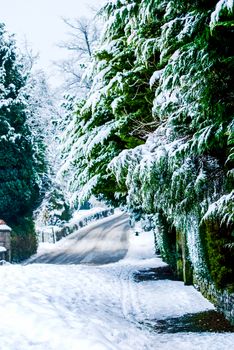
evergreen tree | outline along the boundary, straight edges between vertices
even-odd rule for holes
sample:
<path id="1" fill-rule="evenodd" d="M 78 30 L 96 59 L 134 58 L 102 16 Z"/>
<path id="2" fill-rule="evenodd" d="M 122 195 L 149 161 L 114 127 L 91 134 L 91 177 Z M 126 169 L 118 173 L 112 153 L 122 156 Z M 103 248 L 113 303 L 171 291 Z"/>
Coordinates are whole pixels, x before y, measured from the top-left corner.
<path id="1" fill-rule="evenodd" d="M 175 252 L 171 237 L 177 233 L 185 236 L 189 247 L 189 258 L 196 272 L 208 274 L 218 287 L 226 286 L 232 283 L 233 235 L 233 69 L 233 2 L 225 0 L 207 2 L 203 0 L 194 1 L 133 0 L 123 1 L 108 1 L 102 11 L 106 24 L 102 44 L 95 56 L 93 67 L 93 83 L 89 97 L 79 108 L 74 120 L 71 132 L 72 136 L 68 144 L 71 162 L 76 170 L 75 180 L 72 184 L 79 199 L 92 194 L 102 194 L 109 199 L 119 199 L 119 203 L 126 201 L 129 209 L 152 216 L 157 233 L 157 241 L 166 258 L 171 249 Z M 193 245 L 194 240 L 198 246 L 195 253 Z"/>
<path id="2" fill-rule="evenodd" d="M 27 124 L 28 108 L 27 96 L 25 91 L 25 87 L 27 83 L 27 77 L 23 73 L 23 66 L 20 59 L 17 54 L 13 36 L 8 36 L 2 23 L 0 26 L 0 184 L 0 215 L 13 229 L 13 257 L 17 260 L 25 258 L 36 250 L 36 241 L 32 221 L 32 213 L 39 199 L 39 171 L 42 166 L 42 160 L 38 161 L 37 153 L 32 142 L 32 136 L 29 128 Z M 20 249 L 21 245 L 19 241 L 23 242 L 29 249 Z"/>
<path id="3" fill-rule="evenodd" d="M 129 207 L 154 215 L 155 224 L 159 227 L 159 232 L 164 230 L 164 239 L 170 234 L 172 227 L 186 235 L 187 241 L 196 243 L 204 253 L 193 254 L 194 249 L 190 243 L 190 259 L 196 272 L 207 274 L 206 268 L 201 272 L 202 262 L 205 258 L 211 277 L 219 288 L 234 282 L 232 276 L 233 242 L 233 100 L 233 47 L 231 43 L 233 39 L 232 21 L 233 17 L 233 8 L 228 1 L 220 1 L 207 4 L 203 0 L 192 3 L 185 1 L 154 2 L 144 1 L 141 5 L 140 17 L 146 22 L 151 18 L 147 10 L 150 4 L 162 15 L 161 29 L 156 40 L 156 46 L 160 52 L 160 69 L 152 75 L 151 84 L 156 88 L 153 109 L 154 118 L 159 119 L 159 125 L 144 145 L 132 150 L 124 152 L 112 162 L 111 167 L 119 182 L 127 185 Z M 162 249 L 161 235 L 157 234 L 158 244 Z"/>
<path id="4" fill-rule="evenodd" d="M 71 165 L 78 169 L 71 184 L 71 188 L 80 202 L 85 199 L 92 193 L 97 195 L 102 194 L 109 200 L 115 202 L 123 197 L 124 189 L 119 189 L 118 193 L 114 190 L 116 186 L 115 178 L 107 171 L 107 167 L 111 160 L 124 149 L 137 146 L 145 141 L 146 133 L 152 130 L 152 119 L 151 106 L 148 101 L 153 101 L 154 94 L 149 85 L 149 79 L 155 69 L 155 56 L 153 55 L 148 63 L 137 60 L 137 43 L 128 44 L 128 30 L 124 28 L 129 14 L 134 13 L 136 4 L 130 7 L 120 2 L 115 3 L 109 2 L 104 9 L 102 13 L 107 24 L 102 39 L 102 43 L 94 55 L 91 73 L 94 77 L 93 82 L 87 101 L 80 103 L 72 123 L 67 131 L 67 140 L 66 146 L 68 156 L 64 166 L 65 170 Z"/>

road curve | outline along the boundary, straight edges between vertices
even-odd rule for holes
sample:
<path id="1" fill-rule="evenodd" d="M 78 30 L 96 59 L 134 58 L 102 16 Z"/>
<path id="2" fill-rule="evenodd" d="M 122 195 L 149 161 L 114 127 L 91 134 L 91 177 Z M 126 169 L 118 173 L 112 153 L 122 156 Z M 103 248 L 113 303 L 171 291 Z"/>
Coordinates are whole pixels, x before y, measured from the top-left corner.
<path id="1" fill-rule="evenodd" d="M 43 254 L 39 254 L 31 258 L 27 263 L 65 264 L 93 264 L 97 265 L 102 264 L 106 264 L 116 262 L 124 258 L 128 250 L 128 242 L 130 226 L 129 223 L 129 216 L 125 213 L 118 213 L 107 218 L 99 220 L 77 231 L 58 242 L 54 245 L 53 249 L 49 250 Z"/>

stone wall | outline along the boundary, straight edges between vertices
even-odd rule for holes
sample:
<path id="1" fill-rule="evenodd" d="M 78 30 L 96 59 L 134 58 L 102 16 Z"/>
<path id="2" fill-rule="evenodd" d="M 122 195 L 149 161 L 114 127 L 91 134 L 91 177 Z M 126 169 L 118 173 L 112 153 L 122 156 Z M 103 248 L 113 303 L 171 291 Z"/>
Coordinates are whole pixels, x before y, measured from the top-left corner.
<path id="1" fill-rule="evenodd" d="M 213 303 L 218 310 L 222 312 L 229 321 L 234 325 L 234 293 L 230 293 L 226 290 L 222 291 L 218 290 L 217 289 L 214 284 L 203 278 L 201 276 L 195 275 L 194 278 L 194 284 L 195 288 L 199 290 L 203 295 L 205 297 Z"/>
<path id="2" fill-rule="evenodd" d="M 203 296 L 212 302 L 219 311 L 223 313 L 228 320 L 234 325 L 234 293 L 229 293 L 227 289 L 220 290 L 212 280 L 205 257 L 204 248 L 204 241 L 200 238 L 204 238 L 204 230 L 202 233 L 199 225 L 199 221 L 195 217 L 187 216 L 184 230 L 176 228 L 172 230 L 171 227 L 165 219 L 156 222 L 157 224 L 155 231 L 155 239 L 156 245 L 164 261 L 166 261 L 173 269 L 178 278 L 184 281 L 185 284 L 192 284 L 200 291 Z M 173 245 L 169 244 L 169 238 L 171 239 L 174 237 Z M 175 256 L 175 262 L 174 264 L 172 257 Z M 220 269 L 223 267 L 221 264 Z"/>
<path id="3" fill-rule="evenodd" d="M 63 238 L 72 233 L 78 230 L 92 222 L 109 216 L 113 214 L 114 214 L 114 209 L 110 208 L 112 209 L 106 209 L 99 212 L 94 213 L 83 218 L 77 222 L 76 223 L 64 225 L 62 228 L 55 233 L 56 237 L 56 241 L 58 241 Z"/>

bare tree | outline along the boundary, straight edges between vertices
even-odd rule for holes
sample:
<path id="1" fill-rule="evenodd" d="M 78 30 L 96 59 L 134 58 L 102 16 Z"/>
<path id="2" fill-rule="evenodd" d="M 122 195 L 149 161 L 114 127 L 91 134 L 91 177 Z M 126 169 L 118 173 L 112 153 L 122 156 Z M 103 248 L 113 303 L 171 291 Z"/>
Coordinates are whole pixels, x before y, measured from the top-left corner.
<path id="1" fill-rule="evenodd" d="M 82 57 L 83 55 L 86 59 L 87 56 L 92 57 L 93 50 L 97 41 L 98 37 L 98 31 L 96 23 L 94 21 L 84 17 L 80 18 L 71 19 L 63 18 L 64 23 L 73 31 L 68 31 L 69 40 L 65 42 L 59 43 L 59 47 L 65 48 L 69 50 L 74 51 Z"/>
<path id="2" fill-rule="evenodd" d="M 86 94 L 90 87 L 91 82 L 87 78 L 83 79 L 84 72 L 91 60 L 96 47 L 99 35 L 99 31 L 96 19 L 89 19 L 85 17 L 70 19 L 66 18 L 63 18 L 63 22 L 66 24 L 69 29 L 67 34 L 69 39 L 58 44 L 59 47 L 68 51 L 68 55 L 66 59 L 54 63 L 62 74 L 63 74 L 65 82 L 64 87 L 65 90 L 79 96 L 83 96 Z"/>
<path id="3" fill-rule="evenodd" d="M 29 73 L 31 73 L 38 61 L 39 57 L 39 53 L 37 52 L 35 53 L 28 41 L 26 36 L 21 44 L 21 48 L 19 50 L 21 58 L 23 70 L 26 75 Z"/>

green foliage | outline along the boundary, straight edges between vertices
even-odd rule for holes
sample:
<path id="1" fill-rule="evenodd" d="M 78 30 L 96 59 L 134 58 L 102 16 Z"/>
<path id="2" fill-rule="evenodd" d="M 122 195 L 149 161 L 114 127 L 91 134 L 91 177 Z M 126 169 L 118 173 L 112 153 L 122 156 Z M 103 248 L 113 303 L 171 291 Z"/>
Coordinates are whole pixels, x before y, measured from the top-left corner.
<path id="1" fill-rule="evenodd" d="M 233 247 L 230 247 L 230 243 L 234 244 L 233 225 L 228 228 L 213 219 L 204 221 L 201 229 L 205 252 L 205 256 L 212 280 L 213 280 L 218 288 L 222 288 L 225 286 L 229 288 L 229 290 L 234 290 L 234 283 L 233 279 L 234 271 L 233 269 L 234 253 Z"/>
<path id="2" fill-rule="evenodd" d="M 45 164 L 41 153 L 43 145 L 39 148 L 39 143 L 35 144 L 32 143 L 32 134 L 27 124 L 28 110 L 27 94 L 25 92 L 25 88 L 27 84 L 27 78 L 23 72 L 23 67 L 20 59 L 16 53 L 15 43 L 12 37 L 8 36 L 4 29 L 4 25 L 0 24 L 0 217 L 6 221 L 10 226 L 15 227 L 13 238 L 13 249 L 14 257 L 17 261 L 21 259 L 25 258 L 35 251 L 36 245 L 35 235 L 31 219 L 33 211 L 38 203 L 40 195 L 39 183 L 40 178 L 39 176 L 45 169 Z"/>
<path id="3" fill-rule="evenodd" d="M 147 101 L 153 101 L 154 94 L 150 87 L 148 82 L 155 68 L 154 62 L 150 65 L 143 64 L 141 60 L 137 61 L 135 44 L 129 45 L 123 27 L 124 18 L 130 13 L 134 13 L 133 6 L 126 6 L 119 2 L 116 5 L 109 2 L 103 11 L 108 19 L 103 43 L 94 58 L 93 69 L 94 78 L 92 87 L 87 100 L 83 105 L 78 107 L 77 112 L 67 130 L 65 138 L 69 137 L 69 141 L 66 145 L 64 150 L 65 158 L 64 173 L 73 167 L 77 169 L 75 177 L 72 181 L 70 187 L 74 193 L 74 198 L 80 202 L 88 198 L 91 193 L 97 195 L 102 194 L 111 202 L 121 201 L 124 195 L 124 188 L 117 191 L 115 178 L 107 169 L 108 165 L 114 157 L 118 155 L 123 149 L 136 147 L 144 142 L 147 133 L 152 130 L 152 119 L 151 106 Z M 112 20 L 112 15 L 117 18 L 118 23 Z"/>
<path id="4" fill-rule="evenodd" d="M 190 235 L 191 223 L 197 227 L 193 230 L 200 234 L 199 223 L 213 213 L 221 226 L 227 227 L 233 223 L 233 149 L 233 88 L 234 84 L 233 35 L 233 4 L 225 0 L 207 2 L 203 0 L 191 1 L 138 0 L 134 1 L 109 1 L 102 11 L 106 24 L 102 45 L 96 54 L 93 66 L 93 85 L 88 99 L 78 112 L 71 147 L 74 152 L 73 164 L 77 171 L 74 188 L 78 197 L 83 194 L 102 193 L 106 198 L 115 197 L 119 204 L 126 203 L 130 210 L 145 214 L 162 215 L 176 231 Z M 225 284 L 227 279 L 215 276 L 212 272 L 215 263 L 208 265 L 213 279 L 219 280 L 218 284 Z M 167 235 L 162 233 L 162 247 L 167 245 Z M 193 247 L 189 247 L 189 251 L 193 253 Z M 205 252 L 199 252 L 200 256 L 204 256 Z"/>
<path id="5" fill-rule="evenodd" d="M 34 169 L 33 168 L 33 159 L 32 150 L 29 143 L 23 136 L 13 142 L 8 138 L 0 140 L 0 181 L 1 185 L 0 192 L 0 209 L 1 217 L 5 220 L 10 223 L 15 220 L 16 217 L 31 213 L 39 194 L 39 189 L 36 182 Z"/>
<path id="6" fill-rule="evenodd" d="M 206 5 L 201 1 L 194 3 L 170 1 L 166 4 L 162 1 L 156 2 L 143 1 L 140 6 L 138 20 L 144 23 L 149 20 L 150 16 L 148 9 L 150 3 L 151 11 L 159 13 L 151 21 L 155 20 L 160 27 L 154 42 L 155 55 L 160 52 L 158 67 L 151 80 L 151 84 L 155 89 L 155 97 L 153 105 L 153 113 L 155 121 L 159 120 L 155 131 L 147 140 L 145 144 L 132 150 L 122 152 L 109 166 L 121 186 L 125 184 L 128 190 L 127 203 L 130 208 L 137 208 L 142 207 L 144 212 L 157 214 L 162 212 L 169 222 L 178 230 L 189 234 L 191 226 L 191 218 L 195 217 L 198 221 L 211 213 L 212 204 L 218 208 L 219 214 L 216 209 L 216 217 L 220 214 L 221 218 L 219 222 L 227 225 L 233 222 L 233 196 L 229 195 L 233 185 L 233 82 L 233 66 L 232 47 L 229 30 L 224 29 L 221 37 L 219 31 L 215 31 L 211 20 L 211 31 L 207 25 L 214 15 L 210 16 L 215 4 Z M 134 33 L 136 42 L 138 40 L 138 53 L 144 52 L 138 35 Z M 209 264 L 211 276 L 217 280 L 221 277 L 215 278 L 212 270 L 215 264 Z M 221 259 L 220 262 L 221 275 L 224 273 Z M 216 283 L 225 285 L 225 278 Z"/>

